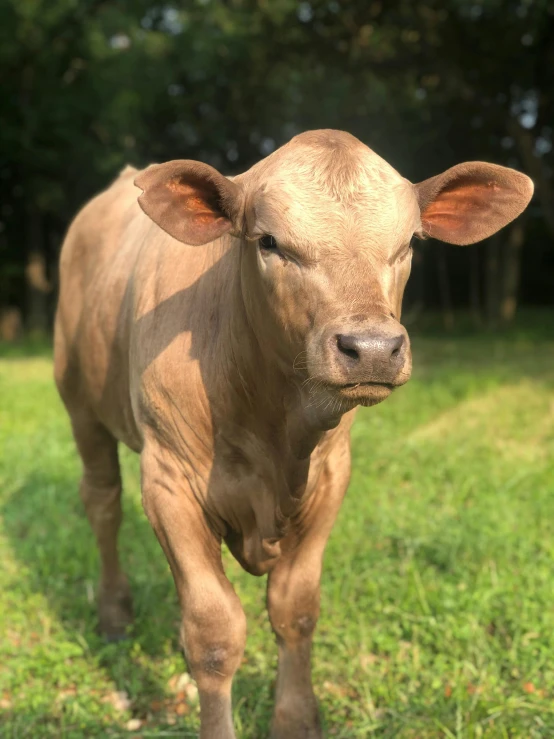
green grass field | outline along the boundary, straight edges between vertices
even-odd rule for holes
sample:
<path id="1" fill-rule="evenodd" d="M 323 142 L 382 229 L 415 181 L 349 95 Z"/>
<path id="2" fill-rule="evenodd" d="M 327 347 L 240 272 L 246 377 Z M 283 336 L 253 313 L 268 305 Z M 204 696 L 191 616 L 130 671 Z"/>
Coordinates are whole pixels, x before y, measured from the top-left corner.
<path id="1" fill-rule="evenodd" d="M 346 739 L 456 737 L 554 737 L 554 340 L 517 332 L 504 336 L 415 337 L 413 380 L 378 408 L 361 411 L 353 432 L 354 470 L 348 496 L 327 548 L 322 592 L 322 615 L 315 640 L 314 678 L 328 736 Z M 136 625 L 129 641 L 109 646 L 95 633 L 96 549 L 77 494 L 80 467 L 66 417 L 53 386 L 49 351 L 28 351 L 29 356 L 5 352 L 0 363 L 0 732 L 2 739 L 56 737 L 193 737 L 199 723 L 194 691 L 177 677 L 186 670 L 177 645 L 178 608 L 169 569 L 141 509 L 137 458 L 124 451 L 125 515 L 120 544 L 135 596 Z M 247 651 L 234 685 L 235 721 L 239 738 L 260 739 L 268 734 L 277 654 L 264 611 L 265 581 L 247 576 L 228 555 L 228 573 L 241 597 L 250 622 Z"/>

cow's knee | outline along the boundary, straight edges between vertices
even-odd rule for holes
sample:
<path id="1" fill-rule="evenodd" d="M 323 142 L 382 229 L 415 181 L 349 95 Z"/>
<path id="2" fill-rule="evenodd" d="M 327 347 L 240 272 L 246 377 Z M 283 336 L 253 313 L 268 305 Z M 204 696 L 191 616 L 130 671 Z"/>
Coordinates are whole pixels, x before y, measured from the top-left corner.
<path id="1" fill-rule="evenodd" d="M 181 642 L 188 666 L 200 689 L 212 690 L 216 691 L 230 689 L 232 679 L 242 660 L 246 639 L 246 617 L 235 592 L 226 594 L 230 597 L 206 603 L 203 609 L 195 609 L 193 613 L 188 613 L 185 605 L 181 633 Z"/>
<path id="2" fill-rule="evenodd" d="M 120 502 L 122 490 L 121 482 L 119 480 L 102 482 L 93 481 L 87 476 L 83 476 L 79 489 L 80 496 L 86 512 L 92 526 L 112 525 L 115 522 L 119 523 L 121 518 L 121 506 Z"/>
<path id="3" fill-rule="evenodd" d="M 189 644 L 185 651 L 191 672 L 196 680 L 214 680 L 218 682 L 220 678 L 231 677 L 239 666 L 244 647 L 244 640 L 234 635 L 224 641 L 216 641 L 211 638 L 194 645 Z"/>
<path id="4" fill-rule="evenodd" d="M 310 640 L 316 627 L 320 609 L 319 586 L 319 579 L 306 580 L 304 576 L 300 581 L 293 572 L 289 571 L 282 575 L 276 573 L 276 577 L 270 579 L 268 590 L 268 611 L 272 627 L 277 637 L 288 643 L 292 644 L 299 641 Z"/>

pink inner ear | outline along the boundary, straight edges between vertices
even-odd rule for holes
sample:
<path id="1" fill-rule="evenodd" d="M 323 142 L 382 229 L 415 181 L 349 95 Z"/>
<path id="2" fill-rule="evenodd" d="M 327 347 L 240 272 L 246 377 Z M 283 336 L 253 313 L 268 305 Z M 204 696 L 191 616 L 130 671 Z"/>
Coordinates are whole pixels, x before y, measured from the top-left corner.
<path id="1" fill-rule="evenodd" d="M 187 216 L 192 218 L 198 226 L 207 225 L 215 221 L 223 221 L 227 220 L 222 216 L 215 197 L 213 191 L 202 182 L 192 185 L 177 179 L 172 179 L 167 182 L 167 186 L 177 197 Z"/>
<path id="2" fill-rule="evenodd" d="M 457 183 L 441 191 L 437 196 L 425 209 L 422 215 L 422 224 L 429 235 L 433 236 L 437 229 L 454 233 L 468 229 L 470 220 L 478 220 L 489 212 L 491 204 L 491 194 L 500 190 L 497 182 L 491 181 L 487 183 L 475 182 Z"/>
<path id="3" fill-rule="evenodd" d="M 233 229 L 233 218 L 238 219 L 239 203 L 241 191 L 238 186 L 207 165 L 186 160 L 178 160 L 160 165 L 152 165 L 137 176 L 134 183 L 143 191 L 138 201 L 144 213 L 162 229 L 176 240 L 191 246 L 199 246 L 214 241 Z"/>

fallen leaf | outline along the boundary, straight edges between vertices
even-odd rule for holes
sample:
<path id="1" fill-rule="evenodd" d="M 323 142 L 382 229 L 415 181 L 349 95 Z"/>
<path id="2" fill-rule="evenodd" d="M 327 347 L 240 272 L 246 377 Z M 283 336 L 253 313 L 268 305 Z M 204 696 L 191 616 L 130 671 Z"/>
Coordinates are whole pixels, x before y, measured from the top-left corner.
<path id="1" fill-rule="evenodd" d="M 178 701 L 182 701 L 186 700 L 191 703 L 194 703 L 198 697 L 198 690 L 191 676 L 187 672 L 173 676 L 168 682 L 168 688 L 171 693 L 175 695 Z"/>
<path id="2" fill-rule="evenodd" d="M 188 703 L 195 703 L 198 699 L 198 688 L 194 683 L 190 683 L 185 690 L 186 695 Z"/>
<path id="3" fill-rule="evenodd" d="M 325 691 L 330 694 L 342 698 L 346 696 L 347 692 L 345 688 L 336 684 L 332 683 L 329 681 L 325 681 L 322 686 Z"/>
<path id="4" fill-rule="evenodd" d="M 126 691 L 111 691 L 102 698 L 102 703 L 110 703 L 116 710 L 121 712 L 129 710 L 131 708 L 132 702 L 129 697 Z"/>
<path id="5" fill-rule="evenodd" d="M 176 688 L 177 691 L 181 691 L 186 689 L 186 687 L 192 683 L 192 678 L 189 674 L 185 672 L 180 675 L 177 681 Z"/>
<path id="6" fill-rule="evenodd" d="M 364 654 L 360 655 L 360 663 L 362 667 L 366 669 L 370 667 L 379 661 L 379 657 L 372 653 Z"/>
<path id="7" fill-rule="evenodd" d="M 128 731 L 136 731 L 141 728 L 142 724 L 141 720 L 137 718 L 133 718 L 126 722 L 125 726 Z"/>
<path id="8" fill-rule="evenodd" d="M 77 690 L 76 686 L 69 686 L 69 687 L 59 690 L 56 699 L 58 701 L 62 701 L 66 699 L 74 696 L 77 694 Z"/>
<path id="9" fill-rule="evenodd" d="M 452 687 L 450 684 L 446 684 L 444 690 L 444 695 L 446 698 L 450 698 L 452 694 Z"/>
<path id="10" fill-rule="evenodd" d="M 12 630 L 8 630 L 7 633 L 7 637 L 10 641 L 13 646 L 18 647 L 21 645 L 21 640 L 20 635 L 16 632 Z"/>
<path id="11" fill-rule="evenodd" d="M 192 682 L 192 678 L 187 672 L 183 672 L 179 675 L 174 675 L 167 681 L 167 686 L 172 693 L 178 693 L 186 688 Z"/>

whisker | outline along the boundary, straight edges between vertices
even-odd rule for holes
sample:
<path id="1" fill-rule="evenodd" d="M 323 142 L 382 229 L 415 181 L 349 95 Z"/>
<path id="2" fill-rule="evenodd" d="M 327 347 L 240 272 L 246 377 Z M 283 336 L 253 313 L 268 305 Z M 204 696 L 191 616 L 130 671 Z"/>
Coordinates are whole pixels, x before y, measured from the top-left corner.
<path id="1" fill-rule="evenodd" d="M 301 368 L 306 368 L 307 362 L 307 350 L 301 350 L 296 356 L 293 362 L 293 370 L 299 369 Z M 302 367 L 296 362 L 301 359 L 300 358 L 304 359 L 304 354 L 306 358 L 306 359 L 303 367 Z"/>

